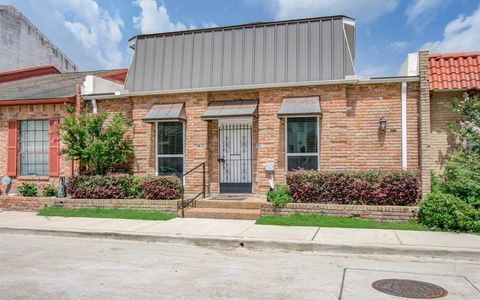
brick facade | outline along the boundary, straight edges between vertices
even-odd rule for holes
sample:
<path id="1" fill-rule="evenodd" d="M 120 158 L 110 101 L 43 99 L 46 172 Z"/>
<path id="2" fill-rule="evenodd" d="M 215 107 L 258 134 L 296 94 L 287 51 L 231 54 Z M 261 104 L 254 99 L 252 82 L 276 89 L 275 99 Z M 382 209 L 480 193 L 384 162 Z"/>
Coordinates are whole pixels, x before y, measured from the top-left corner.
<path id="1" fill-rule="evenodd" d="M 134 173 L 140 175 L 155 174 L 155 123 L 145 123 L 142 118 L 154 104 L 169 103 L 185 103 L 187 119 L 185 126 L 185 172 L 203 162 L 206 162 L 208 192 L 214 194 L 218 193 L 218 121 L 202 121 L 201 116 L 211 101 L 247 99 L 258 99 L 258 118 L 253 119 L 253 139 L 252 143 L 253 155 L 252 169 L 253 175 L 253 193 L 264 194 L 269 190 L 269 175 L 264 171 L 266 162 L 275 162 L 275 183 L 285 181 L 285 129 L 284 119 L 278 118 L 277 113 L 284 98 L 303 96 L 320 96 L 320 105 L 323 114 L 319 122 L 320 142 L 320 170 L 400 169 L 402 165 L 401 132 L 401 83 L 391 83 L 348 85 L 326 85 L 306 87 L 276 88 L 243 91 L 188 93 L 166 95 L 146 96 L 97 101 L 98 110 L 112 112 L 123 111 L 133 119 L 132 139 L 135 151 L 133 166 Z M 408 168 L 414 170 L 419 168 L 418 117 L 419 82 L 410 82 L 407 86 L 407 146 Z M 194 194 L 201 190 L 202 174 L 199 170 L 186 178 L 186 192 Z M 387 128 L 385 132 L 379 131 L 379 120 L 382 115 L 387 119 Z"/>
<path id="2" fill-rule="evenodd" d="M 445 162 L 448 158 L 450 153 L 459 142 L 452 135 L 448 127 L 450 122 L 457 121 L 460 117 L 452 111 L 451 105 L 455 99 L 461 99 L 463 92 L 459 91 L 444 91 L 442 92 L 433 92 L 430 100 L 431 114 L 431 127 L 429 156 L 432 161 L 431 169 L 433 172 L 438 174 L 442 172 Z"/>
<path id="3" fill-rule="evenodd" d="M 422 189 L 422 195 L 425 195 L 431 191 L 431 171 L 434 167 L 434 163 L 432 157 L 430 156 L 431 143 L 430 138 L 431 128 L 430 124 L 431 120 L 430 109 L 430 97 L 429 74 L 429 51 L 419 51 L 419 66 L 420 88 L 420 92 L 418 105 L 419 113 L 419 139 L 420 169 L 420 173 Z"/>
<path id="4" fill-rule="evenodd" d="M 48 120 L 54 118 L 62 118 L 65 114 L 65 104 L 38 104 L 36 105 L 22 105 L 0 106 L 0 176 L 5 176 L 7 169 L 7 149 L 8 127 L 8 121 L 15 120 Z M 15 190 L 17 185 L 23 182 L 52 183 L 58 185 L 59 183 L 59 177 L 55 177 L 47 176 L 43 177 L 35 176 L 20 176 L 18 164 L 21 162 L 17 156 L 17 176 L 12 178 L 12 183 L 11 190 Z M 72 166 L 71 162 L 66 160 L 62 155 L 60 158 L 60 176 L 70 176 L 72 171 L 71 168 Z"/>

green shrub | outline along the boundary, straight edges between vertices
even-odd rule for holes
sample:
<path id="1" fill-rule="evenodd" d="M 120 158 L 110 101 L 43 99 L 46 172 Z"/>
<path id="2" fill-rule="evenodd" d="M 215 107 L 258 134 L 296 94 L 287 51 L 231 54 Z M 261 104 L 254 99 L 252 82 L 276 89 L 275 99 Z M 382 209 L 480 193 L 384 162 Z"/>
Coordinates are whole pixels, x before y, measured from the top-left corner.
<path id="1" fill-rule="evenodd" d="M 273 207 L 282 207 L 286 204 L 291 202 L 292 200 L 287 185 L 283 184 L 280 184 L 276 186 L 274 190 L 268 192 L 267 196 L 267 200 L 272 203 Z"/>
<path id="2" fill-rule="evenodd" d="M 17 188 L 21 196 L 28 197 L 36 197 L 38 192 L 37 186 L 35 183 L 31 183 L 25 182 L 21 184 L 17 187 Z"/>
<path id="3" fill-rule="evenodd" d="M 68 109 L 68 114 L 60 125 L 59 130 L 62 140 L 64 146 L 61 151 L 69 160 L 77 160 L 82 167 L 80 170 L 82 174 L 93 175 L 104 175 L 118 170 L 124 167 L 129 161 L 133 154 L 133 146 L 126 136 L 127 130 L 133 126 L 133 122 L 122 113 L 111 114 L 111 117 L 105 112 L 97 114 L 84 114 L 78 115 L 72 110 Z"/>
<path id="4" fill-rule="evenodd" d="M 45 197 L 56 197 L 58 193 L 58 191 L 54 185 L 52 184 L 45 184 L 41 186 L 42 191 L 42 195 Z"/>
<path id="5" fill-rule="evenodd" d="M 131 176 L 131 180 L 129 185 L 128 188 L 128 194 L 134 198 L 139 199 L 143 198 L 143 190 L 141 184 L 141 178 L 138 176 Z"/>
<path id="6" fill-rule="evenodd" d="M 475 208 L 461 199 L 449 194 L 447 194 L 440 192 L 433 192 L 422 199 L 419 210 L 420 220 L 421 223 L 433 229 L 438 229 L 450 231 L 480 232 L 480 211 Z"/>
<path id="7" fill-rule="evenodd" d="M 467 150 L 453 152 L 450 160 L 446 164 L 445 171 L 442 179 L 439 184 L 439 190 L 451 194 L 464 200 L 468 203 L 478 208 L 480 207 L 480 154 Z"/>

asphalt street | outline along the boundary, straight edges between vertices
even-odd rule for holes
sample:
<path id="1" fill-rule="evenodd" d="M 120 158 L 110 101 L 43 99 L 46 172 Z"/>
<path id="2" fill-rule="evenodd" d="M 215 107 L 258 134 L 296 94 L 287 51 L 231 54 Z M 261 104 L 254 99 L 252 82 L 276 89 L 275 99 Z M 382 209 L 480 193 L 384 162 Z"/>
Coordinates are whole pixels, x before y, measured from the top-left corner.
<path id="1" fill-rule="evenodd" d="M 260 251 L 241 248 L 207 248 L 183 244 L 165 243 L 152 243 L 81 238 L 57 237 L 0 234 L 0 299 L 219 299 L 339 299 L 400 299 L 377 291 L 370 286 L 378 279 L 394 278 L 420 280 L 439 285 L 448 291 L 447 299 L 480 299 L 480 263 L 461 260 L 444 260 L 394 256 L 371 256 L 324 254 L 309 252 Z"/>

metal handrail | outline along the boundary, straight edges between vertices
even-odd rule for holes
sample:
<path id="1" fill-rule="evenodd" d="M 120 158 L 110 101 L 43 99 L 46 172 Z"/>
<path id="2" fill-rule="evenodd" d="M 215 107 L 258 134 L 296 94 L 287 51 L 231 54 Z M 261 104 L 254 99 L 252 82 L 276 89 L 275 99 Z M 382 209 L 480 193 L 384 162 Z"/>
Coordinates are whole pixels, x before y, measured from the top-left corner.
<path id="1" fill-rule="evenodd" d="M 184 216 L 184 212 L 186 207 L 187 207 L 201 195 L 202 195 L 202 198 L 205 198 L 206 192 L 206 172 L 205 162 L 202 162 L 202 163 L 196 166 L 185 173 L 181 175 L 181 199 L 180 206 L 182 213 L 182 219 Z M 200 167 L 202 167 L 202 181 L 203 179 L 202 186 L 202 191 L 192 198 L 191 198 L 186 201 L 185 201 L 184 197 L 185 191 L 184 180 L 186 176 L 194 171 Z"/>

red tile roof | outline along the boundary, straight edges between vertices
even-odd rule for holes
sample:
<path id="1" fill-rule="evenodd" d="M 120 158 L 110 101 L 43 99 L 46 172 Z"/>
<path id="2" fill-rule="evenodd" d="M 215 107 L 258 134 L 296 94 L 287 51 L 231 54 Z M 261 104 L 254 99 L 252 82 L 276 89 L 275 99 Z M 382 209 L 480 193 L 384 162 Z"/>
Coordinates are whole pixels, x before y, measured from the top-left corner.
<path id="1" fill-rule="evenodd" d="M 0 83 L 2 83 L 19 80 L 35 77 L 47 75 L 52 74 L 59 74 L 60 72 L 55 66 L 49 65 L 40 66 L 28 68 L 18 69 L 0 73 Z"/>
<path id="2" fill-rule="evenodd" d="M 431 54 L 429 58 L 429 72 L 430 90 L 443 90 L 458 89 L 463 90 L 476 89 L 480 89 L 480 52 L 473 52 L 469 53 L 453 53 Z"/>

